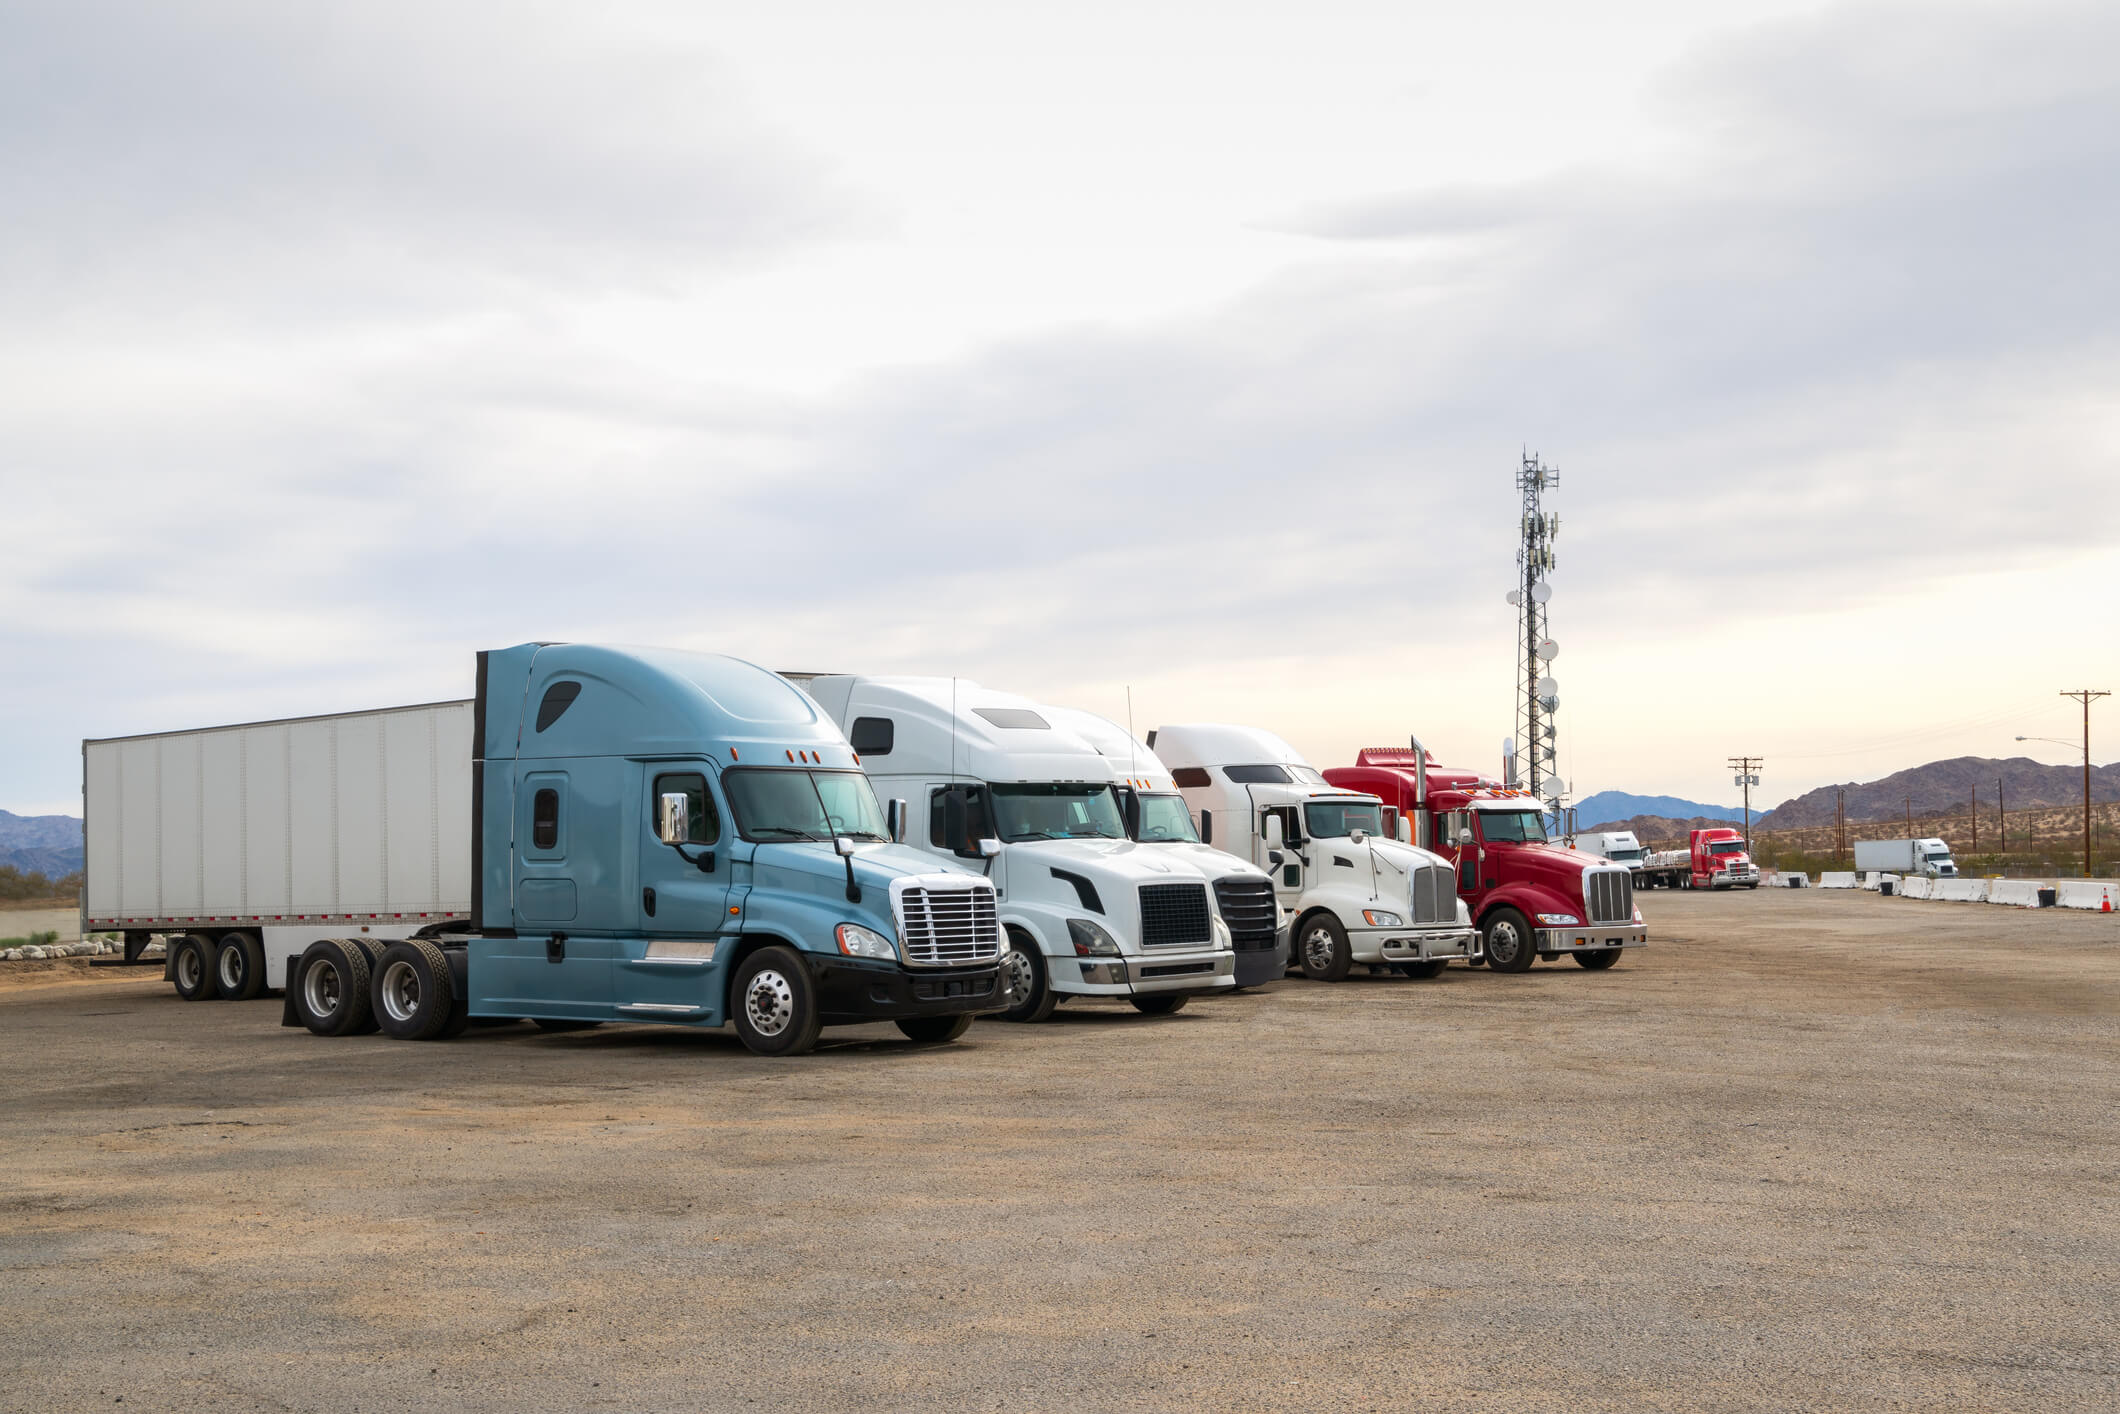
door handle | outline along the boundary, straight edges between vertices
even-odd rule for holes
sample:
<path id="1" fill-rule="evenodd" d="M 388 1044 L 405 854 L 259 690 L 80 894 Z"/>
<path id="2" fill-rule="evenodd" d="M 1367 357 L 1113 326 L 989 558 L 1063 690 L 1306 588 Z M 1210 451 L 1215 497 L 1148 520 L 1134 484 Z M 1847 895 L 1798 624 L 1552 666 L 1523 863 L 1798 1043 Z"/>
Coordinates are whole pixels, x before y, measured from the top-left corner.
<path id="1" fill-rule="evenodd" d="M 652 887 L 644 887 L 642 891 L 642 906 L 644 914 L 649 917 L 654 917 L 656 912 L 656 890 Z"/>
<path id="2" fill-rule="evenodd" d="M 546 956 L 548 963 L 562 963 L 565 958 L 565 945 L 567 937 L 564 933 L 554 933 L 546 942 Z"/>

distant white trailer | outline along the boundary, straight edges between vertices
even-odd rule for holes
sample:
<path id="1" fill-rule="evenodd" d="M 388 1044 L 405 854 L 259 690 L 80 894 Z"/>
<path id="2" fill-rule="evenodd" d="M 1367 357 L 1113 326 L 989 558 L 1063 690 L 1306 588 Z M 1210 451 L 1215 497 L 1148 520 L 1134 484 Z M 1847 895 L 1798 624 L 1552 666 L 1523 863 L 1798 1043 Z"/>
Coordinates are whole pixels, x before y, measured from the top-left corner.
<path id="1" fill-rule="evenodd" d="M 470 917 L 473 703 L 461 701 L 84 742 L 85 879 L 81 907 L 82 931 L 123 931 L 132 958 L 152 933 L 187 933 L 250 943 L 227 965 L 262 964 L 240 989 L 250 994 L 283 983 L 289 962 L 328 925 L 377 938 L 406 937 L 427 924 Z"/>

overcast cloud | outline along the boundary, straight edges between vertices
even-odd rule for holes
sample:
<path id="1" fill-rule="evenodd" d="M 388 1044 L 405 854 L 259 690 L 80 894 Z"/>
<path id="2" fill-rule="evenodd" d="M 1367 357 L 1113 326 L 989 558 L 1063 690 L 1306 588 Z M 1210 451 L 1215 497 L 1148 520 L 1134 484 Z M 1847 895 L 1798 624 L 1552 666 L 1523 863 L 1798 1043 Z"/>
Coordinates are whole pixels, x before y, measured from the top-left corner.
<path id="1" fill-rule="evenodd" d="M 1413 728 L 1450 755 L 1489 765 L 1508 725 L 1514 457 L 1526 443 L 1563 467 L 1558 597 L 1565 764 L 1578 787 L 1725 795 L 1723 755 L 1766 751 L 1770 797 L 2054 729 L 2051 692 L 2115 668 L 2108 635 L 2054 632 L 2056 607 L 2108 601 L 2120 520 L 2115 480 L 2120 17 L 2094 6 L 1841 7 L 1696 31 L 1611 98 L 1644 138 L 1569 146 L 1559 111 L 1552 164 L 1375 159 L 1322 194 L 1262 159 L 1188 212 L 1109 207 L 1111 233 L 973 241 L 923 184 L 1067 224 L 1080 153 L 988 146 L 972 108 L 926 153 L 843 137 L 781 89 L 785 48 L 678 10 L 366 6 L 318 22 L 270 5 L 0 5 L 0 487 L 9 511 L 0 575 L 0 807 L 71 809 L 82 737 L 464 694 L 472 650 L 526 639 L 606 637 L 720 648 L 784 667 L 946 671 L 1116 714 L 1132 684 L 1138 724 L 1213 717 L 1274 726 L 1321 761 Z M 957 82 L 1049 84 L 1036 53 L 991 38 L 936 59 L 918 26 L 873 60 L 916 104 Z M 1287 81 L 1365 118 L 1328 60 L 1370 63 L 1359 27 L 1322 42 L 1290 5 L 1309 63 Z M 1199 232 L 1201 269 L 1141 294 L 1036 310 L 1040 287 L 1124 289 Z M 1178 111 L 1194 79 L 1177 26 L 1136 36 Z M 1196 143 L 1203 169 L 1226 165 L 1223 143 L 1145 112 L 1141 143 Z M 1511 77 L 1509 55 L 1448 49 L 1423 60 Z"/>

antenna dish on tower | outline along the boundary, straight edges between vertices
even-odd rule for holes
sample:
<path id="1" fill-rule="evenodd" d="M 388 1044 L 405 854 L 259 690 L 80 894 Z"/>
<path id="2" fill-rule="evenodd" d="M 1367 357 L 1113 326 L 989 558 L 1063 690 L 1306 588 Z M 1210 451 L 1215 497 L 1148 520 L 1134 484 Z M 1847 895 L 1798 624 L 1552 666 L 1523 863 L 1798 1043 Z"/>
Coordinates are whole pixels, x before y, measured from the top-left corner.
<path id="1" fill-rule="evenodd" d="M 1558 655 L 1559 647 L 1558 642 L 1550 638 L 1540 642 L 1536 650 L 1538 656 L 1541 660 L 1549 663 Z"/>
<path id="2" fill-rule="evenodd" d="M 1536 603 L 1543 604 L 1549 602 L 1552 596 L 1552 590 L 1550 584 L 1541 579 L 1532 585 L 1531 596 Z"/>
<path id="3" fill-rule="evenodd" d="M 1513 607 L 1520 607 L 1523 601 L 1521 590 L 1512 589 L 1505 594 L 1505 601 Z"/>

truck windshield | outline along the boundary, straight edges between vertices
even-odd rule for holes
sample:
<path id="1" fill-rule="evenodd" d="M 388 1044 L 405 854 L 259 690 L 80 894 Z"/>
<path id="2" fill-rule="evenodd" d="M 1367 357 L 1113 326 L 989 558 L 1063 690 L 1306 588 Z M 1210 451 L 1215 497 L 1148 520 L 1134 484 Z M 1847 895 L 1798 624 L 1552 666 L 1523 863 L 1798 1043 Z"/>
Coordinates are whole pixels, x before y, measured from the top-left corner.
<path id="1" fill-rule="evenodd" d="M 745 768 L 726 771 L 722 778 L 741 835 L 754 842 L 828 839 L 839 834 L 871 840 L 886 840 L 884 817 L 868 778 L 861 772 Z"/>
<path id="2" fill-rule="evenodd" d="M 1482 811 L 1478 812 L 1484 839 L 1489 842 L 1546 842 L 1548 838 L 1541 815 L 1533 810 L 1511 811 Z"/>
<path id="3" fill-rule="evenodd" d="M 1139 828 L 1137 838 L 1140 842 L 1198 842 L 1198 836 L 1189 810 L 1182 796 L 1171 794 L 1144 794 L 1139 797 Z"/>
<path id="4" fill-rule="evenodd" d="M 1932 861 L 1939 860 L 1949 860 L 1951 857 L 1948 850 L 1941 850 L 1939 851 L 1932 851 L 1926 854 L 1925 858 Z"/>
<path id="5" fill-rule="evenodd" d="M 1708 841 L 1707 848 L 1712 855 L 1725 855 L 1743 852 L 1744 846 L 1742 841 L 1729 840 Z"/>
<path id="6" fill-rule="evenodd" d="M 1307 832 L 1311 838 L 1345 838 L 1358 828 L 1373 837 L 1382 834 L 1382 805 L 1374 801 L 1331 800 L 1305 803 L 1305 823 Z"/>
<path id="7" fill-rule="evenodd" d="M 1645 852 L 1640 849 L 1616 849 L 1609 852 L 1606 857 L 1613 862 L 1628 862 L 1642 859 Z"/>
<path id="8" fill-rule="evenodd" d="M 997 832 L 1003 841 L 1088 838 L 1123 839 L 1126 835 L 1124 821 L 1112 786 L 1106 783 L 1064 783 L 994 784 L 989 788 Z"/>

